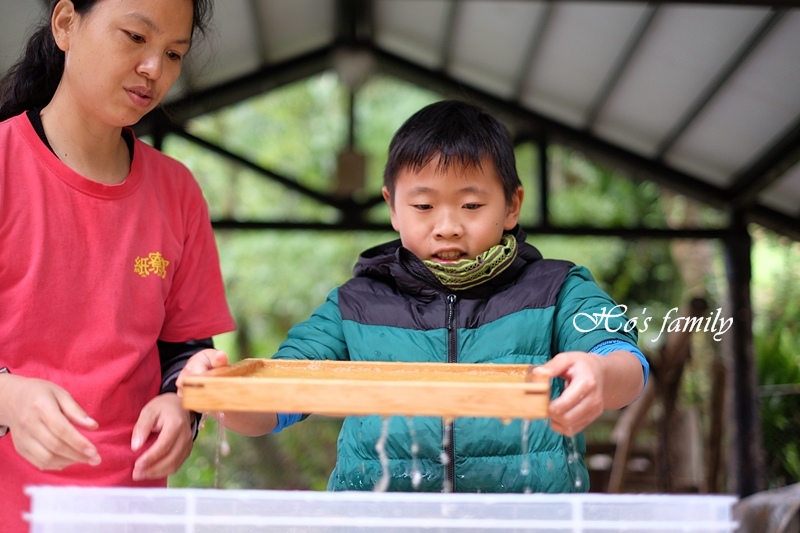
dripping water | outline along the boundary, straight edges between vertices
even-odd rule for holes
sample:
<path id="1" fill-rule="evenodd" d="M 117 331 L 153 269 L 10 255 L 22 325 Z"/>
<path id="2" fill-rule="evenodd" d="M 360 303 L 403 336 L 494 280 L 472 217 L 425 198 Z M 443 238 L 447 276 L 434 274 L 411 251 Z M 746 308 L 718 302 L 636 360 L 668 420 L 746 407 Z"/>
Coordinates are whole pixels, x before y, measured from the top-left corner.
<path id="1" fill-rule="evenodd" d="M 388 490 L 390 481 L 389 463 L 388 456 L 386 452 L 386 443 L 388 439 L 389 425 L 390 417 L 386 416 L 382 418 L 382 424 L 381 433 L 375 447 L 379 457 L 382 472 L 381 477 L 375 486 L 373 491 L 380 492 L 384 492 Z"/>
<path id="2" fill-rule="evenodd" d="M 227 457 L 230 453 L 230 446 L 227 438 L 227 434 L 225 426 L 225 416 L 223 412 L 218 412 L 215 417 L 217 421 L 217 443 L 215 455 L 215 470 L 214 487 L 218 489 L 220 484 L 221 457 Z"/>
<path id="3" fill-rule="evenodd" d="M 411 475 L 412 487 L 417 490 L 421 484 L 422 474 L 419 467 L 418 455 L 419 453 L 419 445 L 417 441 L 415 428 L 412 416 L 408 416 L 407 420 L 410 435 L 411 445 L 410 449 L 412 462 L 411 471 Z"/>

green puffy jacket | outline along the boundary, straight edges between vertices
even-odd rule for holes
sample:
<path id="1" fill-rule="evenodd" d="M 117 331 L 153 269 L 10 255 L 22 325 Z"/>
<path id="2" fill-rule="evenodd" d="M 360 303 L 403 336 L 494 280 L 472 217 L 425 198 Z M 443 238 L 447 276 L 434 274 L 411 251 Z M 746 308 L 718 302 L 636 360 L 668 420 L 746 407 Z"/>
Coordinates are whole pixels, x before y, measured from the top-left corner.
<path id="1" fill-rule="evenodd" d="M 454 293 L 441 285 L 423 263 L 395 240 L 362 253 L 351 280 L 329 294 L 326 302 L 306 321 L 293 327 L 274 357 L 279 358 L 327 360 L 543 364 L 555 354 L 566 351 L 587 351 L 604 341 L 621 340 L 636 344 L 636 332 L 623 332 L 624 316 L 582 334 L 572 321 L 582 312 L 590 316 L 616 305 L 597 285 L 587 270 L 564 261 L 545 260 L 535 248 L 524 243 L 524 233 L 517 228 L 518 255 L 513 264 L 495 278 L 475 288 Z M 337 463 L 329 481 L 329 490 L 373 490 L 387 471 L 390 491 L 514 492 L 587 492 L 588 474 L 583 459 L 585 444 L 582 434 L 572 439 L 551 431 L 545 419 L 527 423 L 489 418 L 457 418 L 451 421 L 433 417 L 410 417 L 346 416 L 338 440 Z M 553 398 L 563 390 L 562 380 L 553 382 Z M 385 440 L 383 462 L 375 445 Z"/>

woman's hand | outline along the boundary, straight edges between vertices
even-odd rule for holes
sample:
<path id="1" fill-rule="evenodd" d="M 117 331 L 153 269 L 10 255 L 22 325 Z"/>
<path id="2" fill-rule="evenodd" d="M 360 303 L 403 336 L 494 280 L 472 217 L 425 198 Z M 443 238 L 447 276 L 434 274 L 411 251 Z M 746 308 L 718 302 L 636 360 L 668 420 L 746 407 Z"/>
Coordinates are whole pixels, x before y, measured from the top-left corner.
<path id="1" fill-rule="evenodd" d="M 99 425 L 75 401 L 66 390 L 48 381 L 16 375 L 4 374 L 0 383 L 0 423 L 9 427 L 9 433 L 6 438 L 10 437 L 17 452 L 40 470 L 59 470 L 76 463 L 84 463 L 94 466 L 100 464 L 101 459 L 95 446 L 77 428 L 94 431 Z"/>
<path id="2" fill-rule="evenodd" d="M 174 393 L 165 393 L 156 397 L 145 405 L 133 430 L 131 444 L 132 451 L 139 451 L 152 434 L 157 434 L 155 440 L 149 448 L 138 457 L 134 465 L 133 476 L 134 481 L 163 478 L 176 472 L 188 457 L 192 449 L 193 439 L 191 424 L 194 414 L 182 408 L 180 398 Z"/>

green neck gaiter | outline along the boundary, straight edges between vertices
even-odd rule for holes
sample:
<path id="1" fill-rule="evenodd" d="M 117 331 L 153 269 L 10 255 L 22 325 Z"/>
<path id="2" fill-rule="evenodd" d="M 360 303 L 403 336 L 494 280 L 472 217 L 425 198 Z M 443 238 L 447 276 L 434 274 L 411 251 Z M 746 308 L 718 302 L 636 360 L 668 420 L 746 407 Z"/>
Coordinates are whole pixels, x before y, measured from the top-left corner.
<path id="1" fill-rule="evenodd" d="M 500 244 L 494 246 L 474 259 L 464 259 L 445 265 L 427 259 L 423 263 L 429 268 L 441 283 L 452 290 L 462 290 L 474 287 L 495 277 L 508 267 L 513 262 L 517 252 L 517 242 L 513 235 L 505 234 Z"/>

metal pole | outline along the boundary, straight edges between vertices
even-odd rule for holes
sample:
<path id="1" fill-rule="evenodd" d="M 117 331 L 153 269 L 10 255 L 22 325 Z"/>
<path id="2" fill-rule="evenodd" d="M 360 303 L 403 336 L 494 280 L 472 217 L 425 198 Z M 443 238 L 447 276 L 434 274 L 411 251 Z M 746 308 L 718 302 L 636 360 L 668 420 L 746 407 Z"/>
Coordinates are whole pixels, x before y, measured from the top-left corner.
<path id="1" fill-rule="evenodd" d="M 744 213 L 737 210 L 731 214 L 730 234 L 725 240 L 727 269 L 730 291 L 730 300 L 733 323 L 730 329 L 729 348 L 732 373 L 732 422 L 730 467 L 732 490 L 741 497 L 745 497 L 762 490 L 764 483 L 764 464 L 762 451 L 758 393 L 752 327 L 752 310 L 750 288 L 752 269 L 751 260 L 752 240 L 748 231 Z"/>

